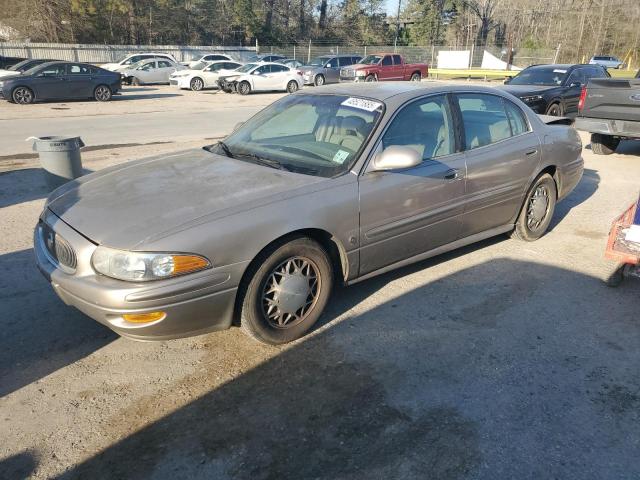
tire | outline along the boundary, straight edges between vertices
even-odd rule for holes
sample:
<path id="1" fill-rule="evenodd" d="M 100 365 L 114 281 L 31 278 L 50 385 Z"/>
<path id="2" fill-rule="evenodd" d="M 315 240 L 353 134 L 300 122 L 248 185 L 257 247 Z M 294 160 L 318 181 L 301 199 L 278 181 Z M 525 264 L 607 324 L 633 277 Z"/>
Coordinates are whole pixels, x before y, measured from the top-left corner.
<path id="1" fill-rule="evenodd" d="M 242 95 L 248 95 L 251 91 L 251 87 L 248 81 L 242 81 L 237 87 L 237 91 Z"/>
<path id="2" fill-rule="evenodd" d="M 132 77 L 130 81 L 130 85 L 135 86 L 141 86 L 142 84 L 140 80 L 136 77 Z"/>
<path id="3" fill-rule="evenodd" d="M 318 74 L 314 79 L 314 85 L 317 86 L 322 86 L 324 85 L 326 81 L 324 75 L 320 74 Z"/>
<path id="4" fill-rule="evenodd" d="M 562 116 L 563 114 L 563 109 L 561 104 L 559 103 L 553 103 L 547 108 L 546 113 L 546 115 L 553 116 Z"/>
<path id="5" fill-rule="evenodd" d="M 373 75 L 369 75 L 365 77 L 365 82 L 376 82 L 377 80 L 377 78 Z"/>
<path id="6" fill-rule="evenodd" d="M 259 255 L 248 269 L 239 291 L 240 325 L 245 333 L 260 342 L 273 345 L 288 343 L 302 337 L 316 322 L 327 305 L 333 285 L 333 268 L 327 252 L 316 242 L 306 237 L 299 237 L 284 243 L 277 244 Z M 281 298 L 277 288 L 287 281 L 286 290 L 289 294 Z M 302 290 L 298 293 L 292 293 L 297 289 Z"/>
<path id="7" fill-rule="evenodd" d="M 421 74 L 418 72 L 416 72 L 412 74 L 410 78 L 410 81 L 419 82 L 421 81 Z"/>
<path id="8" fill-rule="evenodd" d="M 192 79 L 190 83 L 190 87 L 192 91 L 199 91 L 203 90 L 204 86 L 204 82 L 201 78 L 197 77 L 196 77 Z"/>
<path id="9" fill-rule="evenodd" d="M 94 90 L 93 98 L 97 101 L 102 102 L 106 102 L 111 100 L 112 96 L 112 92 L 110 88 L 106 85 L 98 85 Z"/>
<path id="10" fill-rule="evenodd" d="M 34 102 L 35 98 L 34 94 L 32 90 L 26 87 L 18 87 L 13 90 L 11 95 L 11 99 L 12 99 L 14 103 L 24 105 L 31 104 Z"/>
<path id="11" fill-rule="evenodd" d="M 288 93 L 292 93 L 296 92 L 299 88 L 299 86 L 297 82 L 293 80 L 292 80 L 290 81 L 289 81 L 286 87 L 286 90 Z"/>
<path id="12" fill-rule="evenodd" d="M 557 188 L 554 180 L 549 174 L 545 173 L 537 177 L 529 189 L 519 215 L 516 221 L 514 229 L 511 236 L 523 241 L 534 241 L 542 237 L 548 228 L 551 222 L 557 200 Z"/>
<path id="13" fill-rule="evenodd" d="M 591 137 L 591 147 L 593 152 L 598 155 L 608 155 L 613 154 L 619 145 L 620 139 L 609 135 L 594 133 Z"/>

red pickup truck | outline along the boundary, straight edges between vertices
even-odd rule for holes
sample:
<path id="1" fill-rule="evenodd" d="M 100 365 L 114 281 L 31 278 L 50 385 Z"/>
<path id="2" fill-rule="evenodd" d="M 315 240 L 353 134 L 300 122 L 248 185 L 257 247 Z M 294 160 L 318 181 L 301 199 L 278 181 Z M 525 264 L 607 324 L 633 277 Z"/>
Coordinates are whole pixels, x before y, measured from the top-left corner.
<path id="1" fill-rule="evenodd" d="M 340 76 L 340 81 L 365 81 L 369 82 L 378 81 L 390 81 L 394 80 L 399 81 L 418 81 L 428 76 L 428 65 L 424 64 L 412 64 L 406 63 L 402 55 L 389 53 L 377 53 L 367 56 L 358 63 L 341 69 Z"/>

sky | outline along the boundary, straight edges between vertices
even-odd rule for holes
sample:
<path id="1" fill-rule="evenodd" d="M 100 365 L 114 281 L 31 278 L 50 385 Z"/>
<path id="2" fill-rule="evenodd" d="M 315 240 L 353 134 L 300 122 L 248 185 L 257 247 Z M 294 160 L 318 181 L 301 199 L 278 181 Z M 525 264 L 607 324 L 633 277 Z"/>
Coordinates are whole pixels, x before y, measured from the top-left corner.
<path id="1" fill-rule="evenodd" d="M 397 0 L 386 0 L 385 2 L 385 6 L 386 12 L 390 15 L 391 15 L 395 16 L 397 12 L 398 2 Z M 402 4 L 405 5 L 407 1 L 408 0 L 402 0 Z"/>

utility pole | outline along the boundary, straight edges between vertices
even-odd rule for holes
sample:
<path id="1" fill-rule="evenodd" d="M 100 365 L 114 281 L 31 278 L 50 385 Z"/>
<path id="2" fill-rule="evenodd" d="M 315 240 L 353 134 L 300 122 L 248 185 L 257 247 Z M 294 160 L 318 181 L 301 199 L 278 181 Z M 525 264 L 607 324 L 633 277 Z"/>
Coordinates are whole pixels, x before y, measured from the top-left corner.
<path id="1" fill-rule="evenodd" d="M 397 21 L 395 37 L 394 42 L 394 53 L 396 52 L 398 37 L 399 37 L 400 21 L 401 1 L 403 0 L 398 0 L 398 4 L 397 15 L 396 21 Z"/>

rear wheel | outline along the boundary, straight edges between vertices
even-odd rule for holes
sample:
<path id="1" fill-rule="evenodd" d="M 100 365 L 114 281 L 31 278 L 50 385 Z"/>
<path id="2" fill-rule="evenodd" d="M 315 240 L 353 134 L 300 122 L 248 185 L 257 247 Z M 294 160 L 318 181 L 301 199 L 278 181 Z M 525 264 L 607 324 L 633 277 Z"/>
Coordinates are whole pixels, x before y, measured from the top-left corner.
<path id="1" fill-rule="evenodd" d="M 591 146 L 592 150 L 595 154 L 602 155 L 609 155 L 614 153 L 619 144 L 620 140 L 619 138 L 608 135 L 594 133 L 591 137 Z"/>
<path id="2" fill-rule="evenodd" d="M 192 91 L 201 91 L 204 87 L 204 83 L 202 79 L 198 77 L 196 77 L 192 79 L 190 83 L 190 87 Z"/>
<path id="3" fill-rule="evenodd" d="M 365 82 L 376 82 L 377 80 L 377 78 L 373 75 L 369 75 L 365 78 Z"/>
<path id="4" fill-rule="evenodd" d="M 251 92 L 251 88 L 250 84 L 246 81 L 242 81 L 237 87 L 237 91 L 242 95 L 247 95 Z"/>
<path id="5" fill-rule="evenodd" d="M 410 78 L 410 81 L 420 82 L 421 80 L 421 74 L 418 72 L 416 72 L 412 74 Z"/>
<path id="6" fill-rule="evenodd" d="M 34 103 L 34 96 L 33 91 L 26 87 L 17 87 L 12 94 L 12 98 L 15 103 L 24 105 Z"/>
<path id="7" fill-rule="evenodd" d="M 305 237 L 300 237 L 283 244 L 277 245 L 261 254 L 253 263 L 240 289 L 240 317 L 242 330 L 253 338 L 263 343 L 274 344 L 288 343 L 301 337 L 315 324 L 327 304 L 333 284 L 333 270 L 328 254 L 317 242 Z"/>
<path id="8" fill-rule="evenodd" d="M 558 103 L 552 103 L 548 108 L 546 112 L 546 115 L 553 116 L 561 116 L 563 115 L 563 111 L 562 106 Z"/>
<path id="9" fill-rule="evenodd" d="M 317 86 L 321 86 L 325 84 L 325 77 L 321 74 L 318 75 L 317 74 L 314 80 L 314 85 Z"/>
<path id="10" fill-rule="evenodd" d="M 512 233 L 512 237 L 525 241 L 534 241 L 542 237 L 550 225 L 554 212 L 557 199 L 557 189 L 554 179 L 546 173 L 539 176 L 533 183 L 528 192 Z"/>
<path id="11" fill-rule="evenodd" d="M 112 92 L 110 88 L 106 85 L 100 85 L 95 88 L 94 93 L 94 98 L 96 101 L 105 102 L 111 100 L 112 96 Z"/>
<path id="12" fill-rule="evenodd" d="M 286 90 L 288 93 L 292 93 L 296 92 L 299 88 L 299 86 L 297 82 L 293 80 L 291 81 L 289 81 L 287 85 Z"/>

